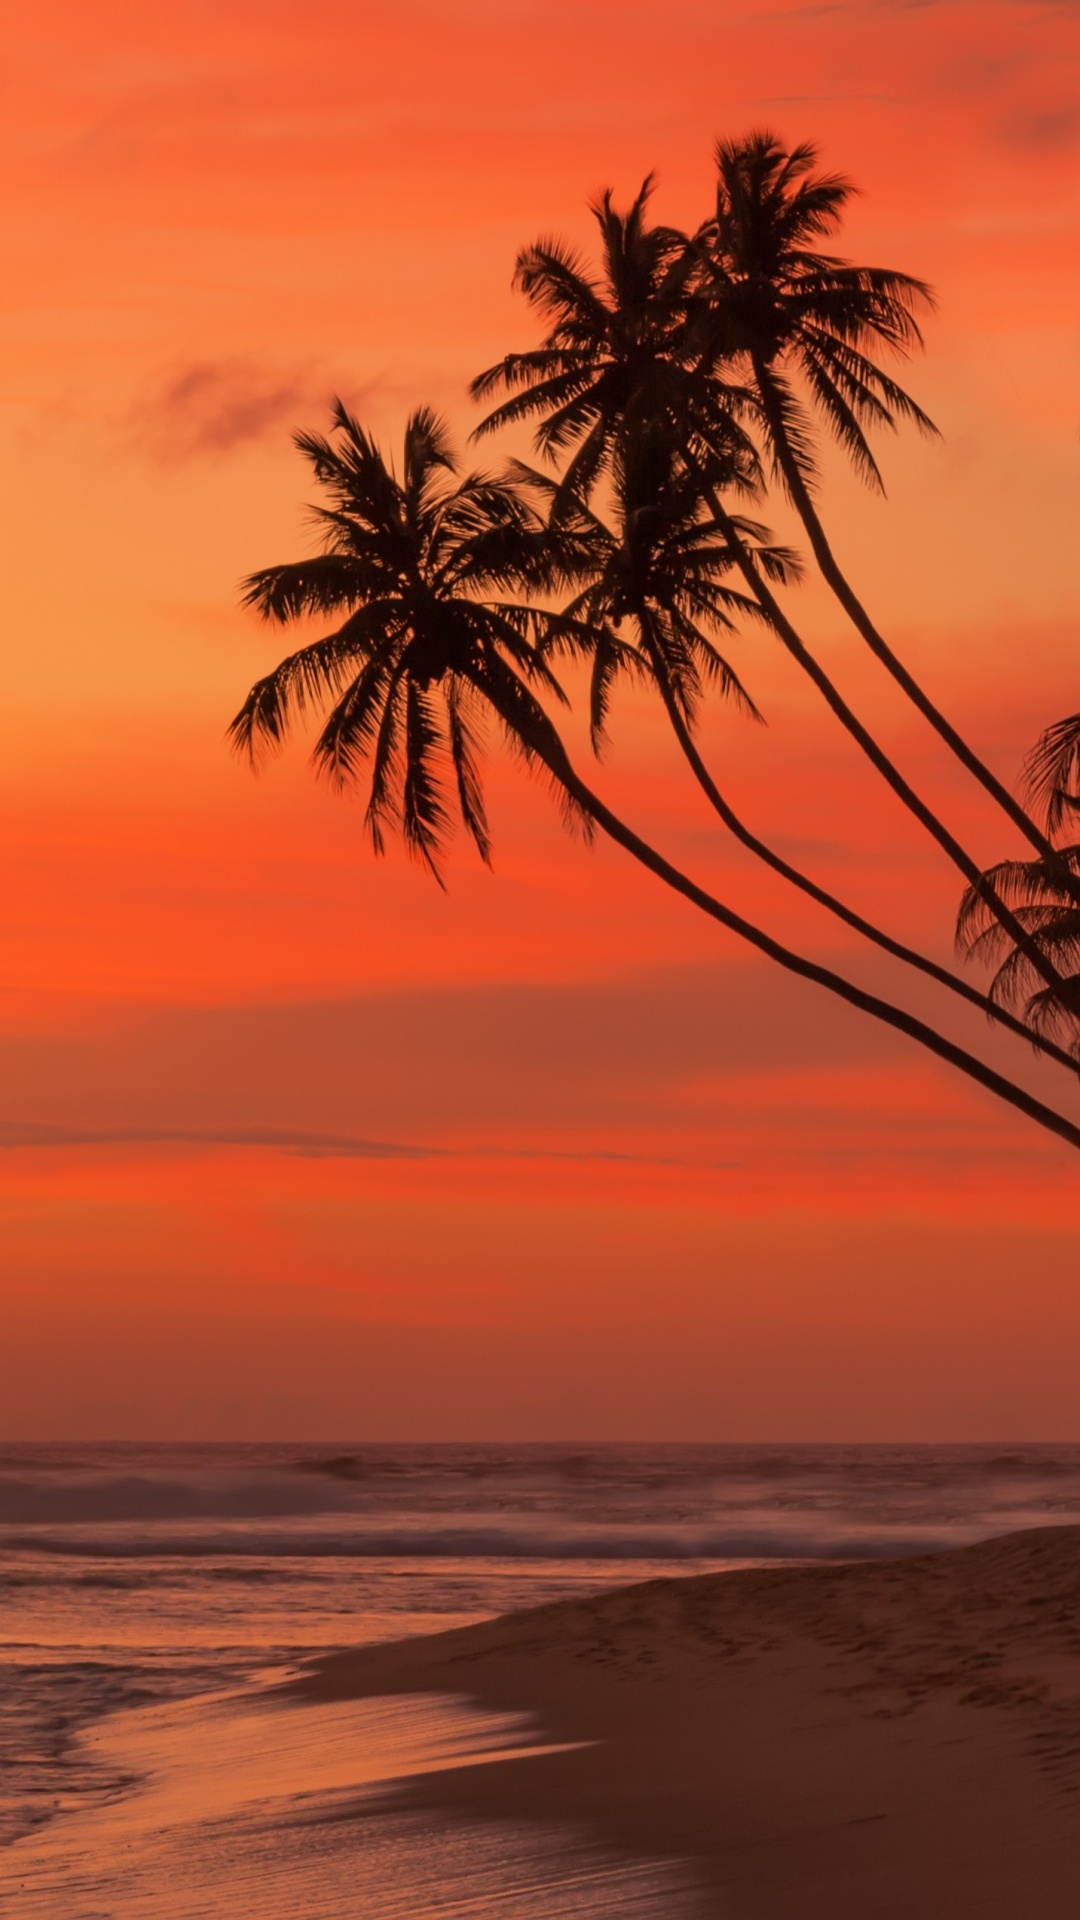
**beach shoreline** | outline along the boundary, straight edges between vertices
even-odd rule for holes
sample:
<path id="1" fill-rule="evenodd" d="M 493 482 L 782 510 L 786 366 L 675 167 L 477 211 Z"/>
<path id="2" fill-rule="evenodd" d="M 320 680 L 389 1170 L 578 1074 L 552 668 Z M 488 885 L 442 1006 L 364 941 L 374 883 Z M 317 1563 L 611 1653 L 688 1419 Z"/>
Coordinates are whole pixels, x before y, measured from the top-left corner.
<path id="1" fill-rule="evenodd" d="M 408 1785 L 411 1803 L 490 1818 L 572 1821 L 625 1850 L 689 1858 L 703 1881 L 705 1912 L 730 1920 L 884 1920 L 1072 1920 L 1080 1881 L 1080 1528 L 1055 1526 L 911 1558 L 727 1572 L 650 1581 L 442 1633 L 320 1658 L 287 1692 L 309 1702 L 420 1692 L 463 1695 L 488 1708 L 530 1713 L 563 1751 L 441 1772 Z"/>

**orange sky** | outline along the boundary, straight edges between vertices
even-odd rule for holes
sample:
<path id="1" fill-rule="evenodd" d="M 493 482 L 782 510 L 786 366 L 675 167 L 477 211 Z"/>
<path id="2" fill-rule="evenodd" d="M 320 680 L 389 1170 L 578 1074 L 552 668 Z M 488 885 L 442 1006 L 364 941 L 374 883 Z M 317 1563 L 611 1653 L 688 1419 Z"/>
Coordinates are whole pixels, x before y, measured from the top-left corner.
<path id="1" fill-rule="evenodd" d="M 587 238 L 586 199 L 608 183 L 626 197 L 655 166 L 660 213 L 688 223 L 707 211 L 711 140 L 763 122 L 818 144 L 865 188 L 846 235 L 851 251 L 932 279 L 941 305 L 909 384 L 944 429 L 939 446 L 902 439 L 882 449 L 891 498 L 873 502 L 832 462 L 826 503 L 839 550 L 904 655 L 1007 778 L 1043 723 L 1077 707 L 1075 539 L 1080 403 L 1076 347 L 1080 24 L 1072 5 L 656 5 L 241 0 L 82 6 L 46 0 L 9 26 L 0 125 L 6 192 L 0 463 L 5 550 L 4 695 L 0 723 L 0 1428 L 10 1434 L 1018 1437 L 1080 1433 L 1075 1175 L 1068 1152 L 899 1043 L 764 968 L 611 851 L 586 852 L 513 768 L 492 767 L 495 877 L 459 850 L 446 897 L 399 857 L 372 862 L 354 809 L 312 786 L 300 750 L 255 781 L 224 752 L 223 727 L 277 643 L 235 608 L 240 575 L 303 550 L 305 474 L 287 438 L 340 388 L 388 438 L 426 397 L 468 430 L 467 378 L 531 331 L 508 285 L 516 246 L 545 230 Z M 945 957 L 956 885 L 760 634 L 732 647 L 770 727 L 715 715 L 705 738 L 742 812 L 821 879 Z M 625 698 L 605 780 L 624 808 L 727 897 L 874 984 L 897 984 L 716 838 L 646 701 Z M 821 592 L 799 596 L 804 627 L 909 771 L 989 860 L 1009 843 L 852 645 Z"/>

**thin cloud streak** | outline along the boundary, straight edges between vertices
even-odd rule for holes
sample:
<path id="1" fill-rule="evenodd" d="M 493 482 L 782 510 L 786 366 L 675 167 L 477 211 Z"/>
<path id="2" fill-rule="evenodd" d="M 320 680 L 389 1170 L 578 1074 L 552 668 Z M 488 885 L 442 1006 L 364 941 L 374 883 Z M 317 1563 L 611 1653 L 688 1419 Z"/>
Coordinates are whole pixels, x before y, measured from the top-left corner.
<path id="1" fill-rule="evenodd" d="M 249 358 L 196 359 L 171 371 L 147 389 L 133 403 L 125 424 L 130 443 L 162 465 L 170 466 L 221 457 L 271 439 L 283 441 L 291 431 L 327 414 L 337 382 L 325 368 L 274 368 Z M 353 403 L 370 399 L 370 387 L 349 396 Z"/>
<path id="2" fill-rule="evenodd" d="M 458 1148 L 429 1144 L 419 1145 L 299 1131 L 251 1128 L 201 1129 L 126 1128 L 94 1129 L 34 1123 L 0 1122 L 0 1152 L 121 1146 L 208 1147 L 274 1150 L 305 1158 L 425 1161 L 434 1159 L 503 1160 L 538 1162 L 623 1164 L 671 1167 L 704 1167 L 710 1170 L 732 1170 L 739 1162 L 627 1153 L 615 1150 L 576 1150 L 539 1148 L 511 1148 L 481 1144 Z"/>
<path id="3" fill-rule="evenodd" d="M 439 1155 L 439 1148 L 285 1129 L 245 1128 L 146 1128 L 137 1126 L 101 1129 L 13 1121 L 0 1123 L 0 1151 L 121 1145 L 180 1145 L 277 1149 L 302 1154 L 381 1159 L 427 1159 Z"/>

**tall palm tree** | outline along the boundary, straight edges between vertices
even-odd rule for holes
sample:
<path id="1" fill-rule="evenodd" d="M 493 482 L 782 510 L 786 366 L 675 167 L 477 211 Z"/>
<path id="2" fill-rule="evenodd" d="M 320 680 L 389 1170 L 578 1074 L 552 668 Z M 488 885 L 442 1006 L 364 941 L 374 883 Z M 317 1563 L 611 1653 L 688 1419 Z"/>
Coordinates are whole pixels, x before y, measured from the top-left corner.
<path id="1" fill-rule="evenodd" d="M 682 897 L 778 964 L 907 1036 L 1079 1150 L 1080 1128 L 924 1022 L 787 948 L 693 882 L 619 819 L 578 775 L 537 692 L 559 696 L 551 672 L 529 640 L 537 616 L 506 592 L 529 592 L 542 577 L 543 535 L 531 510 L 511 486 L 474 475 L 458 478 L 442 424 L 426 409 L 411 416 L 400 481 L 386 465 L 374 441 L 338 403 L 335 441 L 307 433 L 297 438 L 332 503 L 316 510 L 325 548 L 315 557 L 262 570 L 245 583 L 245 600 L 280 625 L 308 615 L 346 615 L 337 631 L 296 651 L 253 687 L 230 729 L 236 747 L 251 754 L 282 743 L 292 723 L 314 704 L 331 708 L 315 747 L 316 762 L 346 786 L 369 774 L 368 822 L 377 852 L 390 825 L 399 826 L 408 847 L 436 875 L 452 823 L 451 780 L 458 810 L 482 855 L 490 851 L 477 759 L 484 721 L 493 720 L 516 753 L 555 790 L 566 818 L 599 829 Z"/>
<path id="2" fill-rule="evenodd" d="M 843 697 L 782 609 L 722 495 L 732 492 L 751 496 L 757 489 L 760 469 L 744 423 L 750 402 L 746 388 L 728 381 L 713 342 L 702 348 L 699 314 L 685 268 L 689 254 L 677 235 L 649 226 L 646 217 L 651 181 L 647 179 L 627 214 L 617 213 L 608 192 L 592 207 L 600 230 L 601 264 L 597 275 L 570 249 L 549 238 L 521 251 L 514 278 L 549 329 L 538 349 L 508 356 L 473 380 L 471 391 L 481 401 L 508 393 L 479 425 L 477 438 L 525 420 L 536 422 L 536 445 L 544 455 L 572 454 L 562 479 L 578 495 L 608 476 L 619 447 L 643 435 L 671 440 L 708 501 L 733 558 L 766 621 L 878 772 L 989 907 L 1052 988 L 1058 976 L 979 865 L 909 783 Z"/>
<path id="3" fill-rule="evenodd" d="M 695 236 L 695 246 L 706 268 L 702 283 L 713 328 L 712 351 L 741 370 L 757 399 L 772 458 L 804 526 L 820 571 L 865 642 L 965 768 L 975 777 L 1044 859 L 1054 859 L 1054 850 L 1038 825 L 947 719 L 886 642 L 836 561 L 815 503 L 816 461 L 811 422 L 799 390 L 807 395 L 865 482 L 884 491 L 867 431 L 909 422 L 926 434 L 937 433 L 931 419 L 873 357 L 881 350 L 901 356 L 922 345 L 917 312 L 933 302 L 926 283 L 892 270 L 857 266 L 820 250 L 819 242 L 837 229 L 854 188 L 843 176 L 816 172 L 817 150 L 807 142 L 788 151 L 770 132 L 754 132 L 740 140 L 718 142 L 716 214 Z"/>

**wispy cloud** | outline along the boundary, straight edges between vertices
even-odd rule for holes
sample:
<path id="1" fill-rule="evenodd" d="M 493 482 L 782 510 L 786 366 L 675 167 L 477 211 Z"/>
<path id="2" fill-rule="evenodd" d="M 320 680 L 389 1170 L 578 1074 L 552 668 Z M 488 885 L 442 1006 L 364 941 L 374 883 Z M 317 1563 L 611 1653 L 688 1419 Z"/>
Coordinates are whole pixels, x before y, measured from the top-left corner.
<path id="1" fill-rule="evenodd" d="M 1080 142 L 1080 106 L 1072 104 L 1062 107 L 1027 110 L 1009 116 L 1001 125 L 999 131 L 1001 139 L 1007 144 L 1032 151 L 1049 153 L 1068 150 Z"/>
<path id="2" fill-rule="evenodd" d="M 847 1154 L 856 1129 L 863 1158 L 872 1138 L 888 1154 L 926 1130 L 937 1140 L 932 1081 L 919 1093 L 877 1075 L 905 1074 L 920 1064 L 906 1041 L 813 994 L 813 988 L 734 965 L 666 970 L 632 980 L 415 987 L 336 1000 L 234 1007 L 134 1010 L 85 1033 L 0 1035 L 0 1082 L 5 1090 L 2 1150 L 256 1151 L 315 1159 L 498 1163 L 567 1161 L 709 1166 L 741 1159 L 744 1140 L 759 1160 L 767 1138 L 815 1140 L 823 1151 Z M 966 1147 L 998 1122 L 979 1108 L 947 1124 Z M 877 1110 L 870 1072 L 900 1109 Z M 887 983 L 863 968 L 867 985 Z"/>
<path id="3" fill-rule="evenodd" d="M 711 1168 L 734 1167 L 739 1162 L 690 1160 L 683 1156 L 660 1156 L 609 1150 L 566 1150 L 546 1147 L 509 1147 L 482 1143 L 459 1148 L 373 1140 L 349 1135 L 288 1129 L 233 1127 L 219 1128 L 77 1127 L 54 1124 L 0 1121 L 0 1151 L 68 1149 L 120 1146 L 209 1147 L 279 1151 L 305 1158 L 330 1159 L 423 1160 L 455 1158 L 677 1166 L 705 1164 Z"/>
<path id="4" fill-rule="evenodd" d="M 130 442 L 162 464 L 169 465 L 222 456 L 304 425 L 319 424 L 326 413 L 336 382 L 324 367 L 276 368 L 243 358 L 197 360 L 174 369 L 147 388 L 136 398 L 125 423 Z"/>
<path id="5" fill-rule="evenodd" d="M 360 1138 L 355 1136 L 287 1129 L 240 1127 L 180 1128 L 116 1127 L 103 1129 L 49 1124 L 0 1121 L 0 1150 L 62 1148 L 121 1145 L 214 1146 L 275 1149 L 311 1156 L 387 1159 L 427 1159 L 440 1155 L 439 1148 Z"/>

